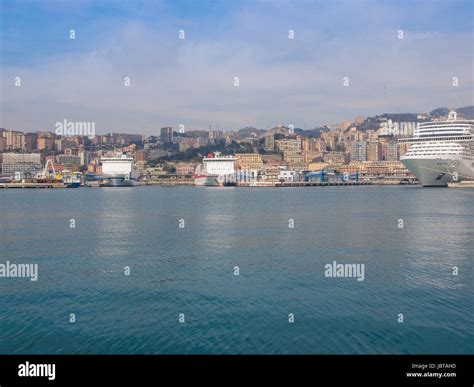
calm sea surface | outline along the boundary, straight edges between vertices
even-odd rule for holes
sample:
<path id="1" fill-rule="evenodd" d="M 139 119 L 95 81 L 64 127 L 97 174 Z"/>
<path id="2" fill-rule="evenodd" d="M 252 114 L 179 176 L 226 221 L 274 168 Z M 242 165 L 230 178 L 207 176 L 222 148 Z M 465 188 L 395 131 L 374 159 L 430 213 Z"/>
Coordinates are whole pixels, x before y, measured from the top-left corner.
<path id="1" fill-rule="evenodd" d="M 36 283 L 24 278 L 0 278 L 0 353 L 56 354 L 97 353 L 106 354 L 169 353 L 270 353 L 364 354 L 387 353 L 474 353 L 474 190 L 433 189 L 410 186 L 369 186 L 365 187 L 325 187 L 280 189 L 181 187 L 150 187 L 54 190 L 0 190 L 0 263 L 38 263 L 40 275 Z M 341 263 L 365 263 L 365 280 L 325 277 L 325 265 L 334 261 Z M 69 322 L 71 312 L 76 315 L 76 323 Z M 295 323 L 289 323 L 289 314 L 294 314 Z M 130 267 L 130 275 L 123 274 L 126 266 Z M 75 228 L 70 228 L 70 219 L 75 219 Z M 185 323 L 179 323 L 180 314 L 184 314 Z M 239 267 L 240 275 L 234 275 L 234 268 Z M 398 228 L 399 219 L 403 220 L 403 229 Z M 453 275 L 455 265 L 460 274 Z M 404 322 L 397 321 L 401 312 Z"/>

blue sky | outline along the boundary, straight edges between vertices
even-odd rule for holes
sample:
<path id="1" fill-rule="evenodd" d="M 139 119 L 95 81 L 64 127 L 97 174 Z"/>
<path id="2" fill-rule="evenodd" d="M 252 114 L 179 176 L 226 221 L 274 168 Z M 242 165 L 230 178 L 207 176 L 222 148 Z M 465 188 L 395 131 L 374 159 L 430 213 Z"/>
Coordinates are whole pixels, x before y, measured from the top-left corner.
<path id="1" fill-rule="evenodd" d="M 248 125 L 266 128 L 279 124 L 308 128 L 327 123 L 336 123 L 360 114 L 365 116 L 386 112 L 427 111 L 439 106 L 453 107 L 473 104 L 473 4 L 468 1 L 259 1 L 87 1 L 17 1 L 3 0 L 1 4 L 0 34 L 1 94 L 0 126 L 20 130 L 52 129 L 55 122 L 64 120 L 94 121 L 99 132 L 126 131 L 154 134 L 160 127 L 184 124 L 187 129 L 207 129 L 209 125 L 233 130 Z M 131 77 L 131 87 L 123 87 L 124 76 Z M 19 75 L 23 81 L 21 87 L 14 87 L 14 80 Z M 69 29 L 76 30 L 76 40 L 69 40 Z M 186 39 L 178 39 L 179 29 L 185 30 Z M 342 87 L 342 79 L 349 76 L 349 87 Z M 452 77 L 459 78 L 459 87 L 452 87 Z M 288 39 L 289 29 L 295 30 L 295 39 Z M 236 75 L 240 81 L 239 88 L 232 85 Z M 402 28 L 405 37 L 398 40 L 397 33 Z"/>

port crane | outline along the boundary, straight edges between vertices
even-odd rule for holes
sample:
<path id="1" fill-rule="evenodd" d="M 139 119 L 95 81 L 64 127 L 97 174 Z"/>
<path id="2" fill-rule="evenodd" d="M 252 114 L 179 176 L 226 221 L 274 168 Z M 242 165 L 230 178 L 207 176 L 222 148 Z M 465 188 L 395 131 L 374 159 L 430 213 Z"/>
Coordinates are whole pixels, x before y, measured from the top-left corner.
<path id="1" fill-rule="evenodd" d="M 44 180 L 50 179 L 55 180 L 57 179 L 57 176 L 53 161 L 52 159 L 48 159 L 43 170 L 43 171 L 37 173 L 37 179 Z"/>

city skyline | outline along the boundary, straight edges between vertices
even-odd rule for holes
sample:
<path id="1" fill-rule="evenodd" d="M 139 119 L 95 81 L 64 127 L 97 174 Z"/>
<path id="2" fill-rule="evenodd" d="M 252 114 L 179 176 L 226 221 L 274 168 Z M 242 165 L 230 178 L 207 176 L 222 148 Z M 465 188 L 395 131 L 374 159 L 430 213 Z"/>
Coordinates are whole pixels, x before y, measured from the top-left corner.
<path id="1" fill-rule="evenodd" d="M 182 125 L 191 129 L 237 129 L 247 126 L 265 129 L 279 124 L 307 129 L 364 115 L 429 111 L 440 106 L 472 106 L 471 3 L 459 1 L 449 4 L 437 2 L 411 3 L 339 2 L 334 5 L 308 1 L 239 3 L 211 2 L 142 2 L 138 4 L 111 2 L 101 5 L 86 1 L 71 3 L 10 1 L 2 3 L 1 53 L 2 69 L 2 97 L 0 126 L 23 131 L 52 130 L 56 122 L 64 120 L 96 122 L 97 133 L 138 131 L 146 135 L 154 134 L 161 127 Z M 15 77 L 21 77 L 21 87 L 15 86 Z M 130 87 L 124 86 L 124 77 L 130 77 Z M 74 29 L 75 39 L 70 39 L 70 29 Z M 348 87 L 343 84 L 343 78 L 348 76 Z M 239 86 L 235 86 L 235 77 L 239 77 Z M 290 29 L 295 36 L 290 40 Z M 180 39 L 180 29 L 185 39 Z"/>

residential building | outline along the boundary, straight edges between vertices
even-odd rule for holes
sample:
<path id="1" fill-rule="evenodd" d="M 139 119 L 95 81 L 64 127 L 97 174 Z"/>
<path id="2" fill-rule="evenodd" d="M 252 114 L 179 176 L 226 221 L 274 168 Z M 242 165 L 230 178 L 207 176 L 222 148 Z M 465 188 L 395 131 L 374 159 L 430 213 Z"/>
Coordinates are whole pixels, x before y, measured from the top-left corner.
<path id="1" fill-rule="evenodd" d="M 4 153 L 2 160 L 2 175 L 12 175 L 16 172 L 21 172 L 19 173 L 33 175 L 40 171 L 42 167 L 41 160 L 41 154 L 37 153 Z"/>
<path id="2" fill-rule="evenodd" d="M 363 162 L 367 160 L 367 142 L 365 141 L 357 141 L 353 143 L 352 142 L 350 153 L 350 161 L 353 162 Z"/>
<path id="3" fill-rule="evenodd" d="M 165 128 L 161 128 L 160 137 L 162 142 L 165 143 L 172 143 L 173 141 L 173 131 L 172 127 L 163 127 Z"/>

